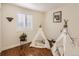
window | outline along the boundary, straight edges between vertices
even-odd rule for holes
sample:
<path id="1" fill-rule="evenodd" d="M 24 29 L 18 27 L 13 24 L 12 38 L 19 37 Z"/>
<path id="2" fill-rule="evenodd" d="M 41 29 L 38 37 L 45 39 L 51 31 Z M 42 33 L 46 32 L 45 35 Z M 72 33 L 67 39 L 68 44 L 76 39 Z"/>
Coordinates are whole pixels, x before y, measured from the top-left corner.
<path id="1" fill-rule="evenodd" d="M 29 14 L 25 15 L 27 14 L 17 14 L 18 17 L 17 22 L 18 28 L 23 29 L 21 30 L 26 29 L 31 29 L 32 27 L 32 15 L 27 15 Z"/>

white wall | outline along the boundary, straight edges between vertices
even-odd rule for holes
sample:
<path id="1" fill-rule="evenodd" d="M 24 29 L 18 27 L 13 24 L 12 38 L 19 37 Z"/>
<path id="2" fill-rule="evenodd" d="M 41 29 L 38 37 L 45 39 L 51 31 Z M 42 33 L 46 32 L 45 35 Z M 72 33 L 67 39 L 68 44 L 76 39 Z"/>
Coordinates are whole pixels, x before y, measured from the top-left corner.
<path id="1" fill-rule="evenodd" d="M 61 29 L 62 29 L 62 23 L 64 22 L 60 23 L 53 23 L 53 12 L 56 10 L 51 10 L 45 13 L 45 20 L 43 24 L 44 30 L 48 39 L 50 39 L 50 40 L 54 38 L 55 40 L 59 34 Z"/>
<path id="2" fill-rule="evenodd" d="M 2 30 L 3 36 L 3 43 L 2 41 L 3 50 L 13 47 L 14 47 L 20 44 L 19 41 L 19 37 L 21 33 L 19 32 L 18 31 L 17 24 L 16 20 L 17 22 L 17 18 L 16 14 L 21 13 L 29 14 L 33 15 L 33 29 L 32 30 L 30 29 L 27 30 L 26 28 L 25 32 L 26 32 L 28 37 L 27 38 L 28 40 L 26 41 L 30 41 L 34 39 L 33 38 L 37 31 L 40 24 L 42 23 L 43 17 L 44 16 L 43 13 L 40 12 L 27 9 L 26 9 L 12 5 L 8 4 L 2 4 L 2 13 L 3 11 L 2 16 L 2 25 L 3 29 L 2 27 L 3 32 Z M 11 21 L 13 22 L 9 22 L 6 18 L 7 17 L 12 17 L 15 18 Z"/>
<path id="3" fill-rule="evenodd" d="M 0 9 L 1 7 L 1 2 L 0 4 Z"/>
<path id="4" fill-rule="evenodd" d="M 75 40 L 77 44 L 78 43 L 79 43 L 79 39 L 76 39 L 79 38 L 79 25 L 78 27 L 79 21 L 79 6 L 66 6 L 68 7 L 64 6 L 66 7 L 62 7 L 55 9 L 53 9 L 49 11 L 45 14 L 45 18 L 46 18 L 44 22 L 45 22 L 44 25 L 44 30 L 47 36 L 50 40 L 53 38 L 55 39 L 59 36 L 60 32 L 61 28 L 62 30 L 63 24 L 64 24 L 63 19 L 68 19 L 69 20 L 68 23 L 69 31 L 70 35 L 74 38 L 76 38 Z M 60 23 L 53 23 L 53 12 L 55 12 L 56 11 L 62 11 L 62 22 Z M 67 50 L 65 55 L 79 55 L 79 47 L 76 47 L 78 48 L 67 49 L 68 51 Z M 79 44 L 76 45 L 78 45 L 79 46 Z"/>
<path id="5" fill-rule="evenodd" d="M 1 50 L 1 3 L 0 5 L 0 52 Z"/>

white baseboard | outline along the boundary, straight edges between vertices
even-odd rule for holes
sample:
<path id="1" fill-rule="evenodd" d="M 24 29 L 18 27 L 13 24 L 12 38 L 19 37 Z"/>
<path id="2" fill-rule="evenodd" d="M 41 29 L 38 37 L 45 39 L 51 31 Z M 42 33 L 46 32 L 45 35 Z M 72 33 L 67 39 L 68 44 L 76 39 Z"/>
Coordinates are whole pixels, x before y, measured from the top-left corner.
<path id="1" fill-rule="evenodd" d="M 14 44 L 16 45 L 6 46 L 8 47 L 3 47 L 2 51 L 15 47 L 21 45 L 19 44 Z"/>
<path id="2" fill-rule="evenodd" d="M 17 44 L 9 46 L 3 48 L 2 51 L 12 48 L 19 46 L 20 46 L 20 43 Z M 30 42 L 26 42 L 24 44 L 28 43 Z"/>

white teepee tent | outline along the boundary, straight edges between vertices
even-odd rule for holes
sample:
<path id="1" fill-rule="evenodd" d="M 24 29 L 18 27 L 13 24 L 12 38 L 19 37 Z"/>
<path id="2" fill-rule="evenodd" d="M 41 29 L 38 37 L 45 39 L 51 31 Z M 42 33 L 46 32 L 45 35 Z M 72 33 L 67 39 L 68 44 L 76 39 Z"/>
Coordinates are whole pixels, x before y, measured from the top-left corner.
<path id="1" fill-rule="evenodd" d="M 65 21 L 65 24 L 63 29 L 60 35 L 57 39 L 55 44 L 54 45 L 51 49 L 51 50 L 53 54 L 53 55 L 57 56 L 61 55 L 59 56 L 63 56 L 65 53 L 67 46 L 71 46 L 67 48 L 72 48 L 74 45 L 74 41 L 71 37 L 68 32 L 67 23 L 67 21 Z"/>
<path id="2" fill-rule="evenodd" d="M 50 49 L 50 46 L 48 41 L 45 35 L 44 34 L 44 33 L 41 27 L 38 29 L 38 31 L 33 40 L 30 46 L 31 47 L 43 48 L 47 48 Z"/>

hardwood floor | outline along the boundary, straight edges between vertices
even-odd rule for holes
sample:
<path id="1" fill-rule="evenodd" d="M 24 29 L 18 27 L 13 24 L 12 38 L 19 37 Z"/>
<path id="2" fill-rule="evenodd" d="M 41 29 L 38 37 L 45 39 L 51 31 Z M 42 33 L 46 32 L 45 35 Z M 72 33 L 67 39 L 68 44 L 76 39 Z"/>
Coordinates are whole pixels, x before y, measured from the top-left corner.
<path id="1" fill-rule="evenodd" d="M 30 43 L 27 44 L 13 48 L 3 51 L 2 50 L 1 56 L 52 56 L 52 54 L 51 50 L 50 50 L 46 48 L 39 48 L 29 47 Z"/>

